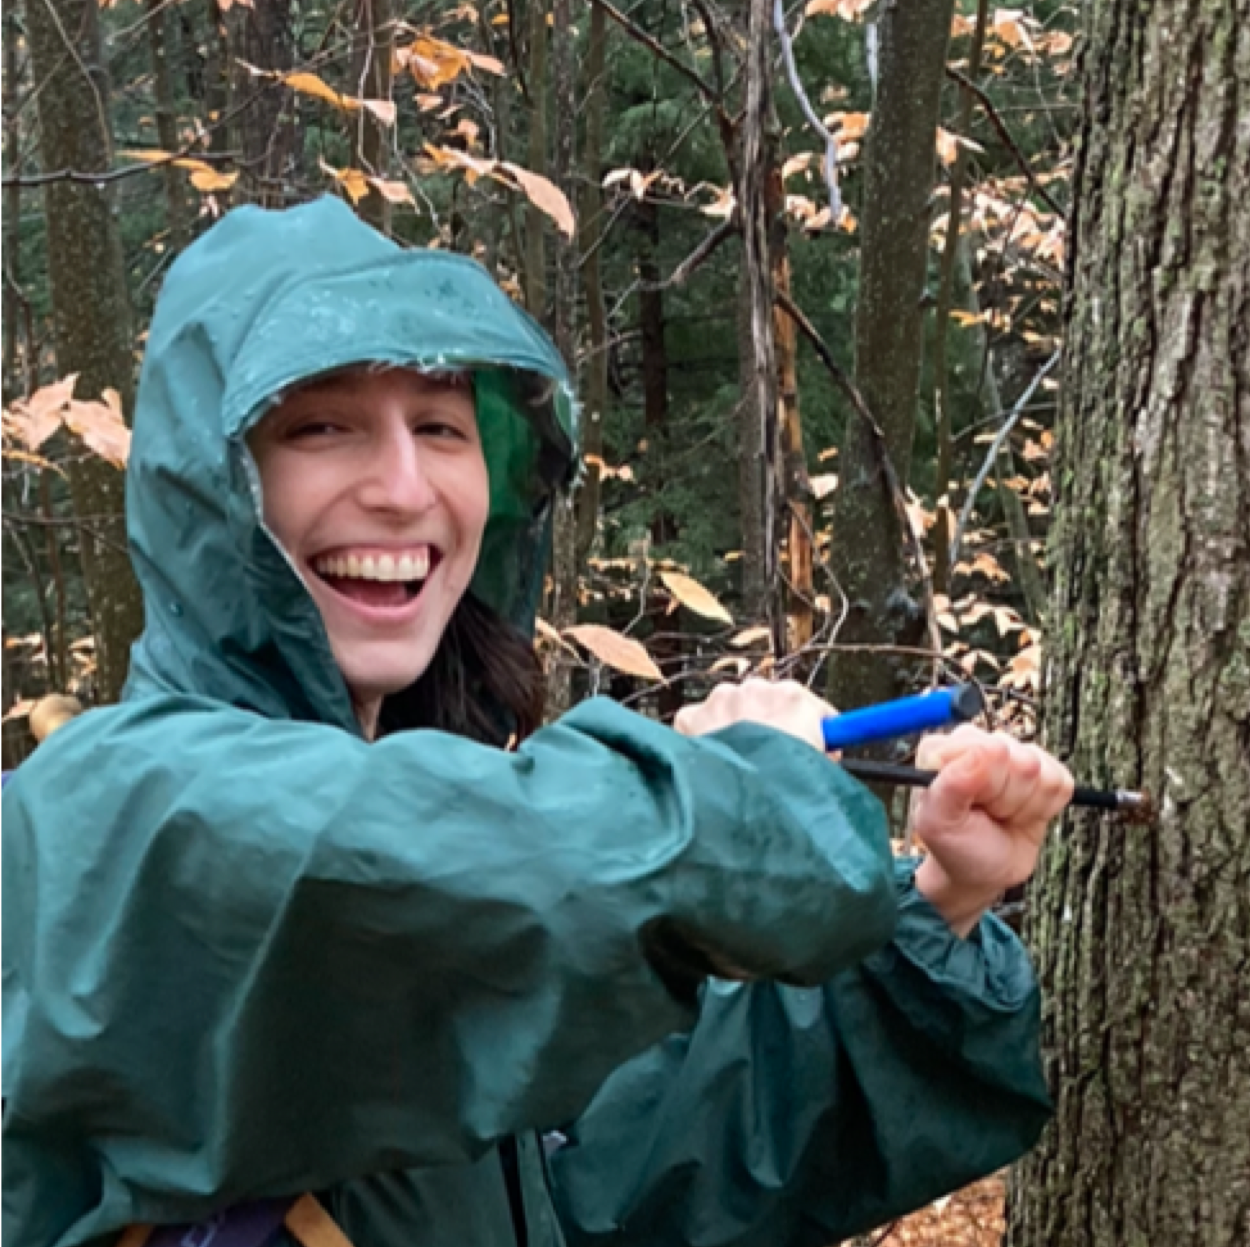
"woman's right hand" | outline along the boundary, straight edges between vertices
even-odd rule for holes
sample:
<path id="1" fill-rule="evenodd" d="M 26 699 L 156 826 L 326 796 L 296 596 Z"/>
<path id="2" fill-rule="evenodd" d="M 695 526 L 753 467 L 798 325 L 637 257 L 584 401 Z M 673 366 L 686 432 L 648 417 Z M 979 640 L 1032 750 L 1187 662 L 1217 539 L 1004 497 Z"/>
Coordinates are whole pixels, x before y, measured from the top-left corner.
<path id="1" fill-rule="evenodd" d="M 752 677 L 740 684 L 726 683 L 717 686 L 704 702 L 685 707 L 675 716 L 673 727 L 685 736 L 699 736 L 718 731 L 740 722 L 755 722 L 786 732 L 824 752 L 822 720 L 837 713 L 834 708 L 799 682 L 791 680 L 775 682 Z"/>

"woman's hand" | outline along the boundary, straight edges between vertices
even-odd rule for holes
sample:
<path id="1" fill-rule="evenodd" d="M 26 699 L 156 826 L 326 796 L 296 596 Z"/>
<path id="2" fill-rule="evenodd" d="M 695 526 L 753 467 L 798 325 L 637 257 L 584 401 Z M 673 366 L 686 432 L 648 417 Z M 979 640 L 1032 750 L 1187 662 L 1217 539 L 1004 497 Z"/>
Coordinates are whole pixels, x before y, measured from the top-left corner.
<path id="1" fill-rule="evenodd" d="M 949 735 L 926 736 L 918 749 L 917 766 L 941 772 L 930 788 L 919 796 L 911 827 L 930 852 L 914 876 L 917 889 L 931 901 L 959 936 L 967 936 L 1000 893 L 1027 880 L 1033 872 L 1048 825 L 1070 801 L 1074 782 L 1067 768 L 1037 746 L 1021 743 L 1003 732 L 989 733 L 965 724 Z"/>
<path id="2" fill-rule="evenodd" d="M 683 735 L 696 736 L 714 732 L 739 722 L 756 722 L 788 733 L 824 752 L 822 720 L 836 713 L 832 706 L 815 695 L 806 686 L 794 681 L 773 682 L 751 677 L 741 684 L 728 683 L 717 686 L 705 702 L 685 707 L 676 714 L 673 726 Z"/>

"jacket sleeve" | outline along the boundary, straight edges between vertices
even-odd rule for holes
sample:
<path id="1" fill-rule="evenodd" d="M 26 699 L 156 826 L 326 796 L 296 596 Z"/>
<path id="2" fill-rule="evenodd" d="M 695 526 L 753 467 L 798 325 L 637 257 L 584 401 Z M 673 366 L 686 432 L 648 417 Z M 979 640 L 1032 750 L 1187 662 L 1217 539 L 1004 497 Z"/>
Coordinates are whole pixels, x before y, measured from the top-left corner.
<path id="1" fill-rule="evenodd" d="M 22 1021 L 20 1038 L 6 1046 L 6 1214 L 33 1205 L 51 1173 L 68 1206 L 94 1207 L 96 1233 L 133 1220 L 193 1220 L 234 1199 L 314 1189 L 369 1171 L 459 1162 L 480 1154 L 501 1136 L 575 1117 L 614 1068 L 695 1019 L 643 951 L 649 936 L 673 939 L 756 973 L 814 982 L 885 944 L 894 923 L 888 845 L 878 803 L 811 748 L 763 727 L 744 725 L 693 741 L 608 702 L 587 703 L 510 754 L 433 732 L 408 732 L 368 745 L 330 727 L 264 719 L 190 699 L 157 698 L 83 716 L 32 757 L 4 795 L 6 1012 Z"/>
<path id="2" fill-rule="evenodd" d="M 1039 997 L 1025 952 L 1008 927 L 989 916 L 969 940 L 959 940 L 912 884 L 915 862 L 898 863 L 899 923 L 893 943 L 815 989 L 710 981 L 694 1033 L 674 1036 L 613 1074 L 551 1160 L 557 1205 L 571 1247 L 823 1247 L 888 1222 L 1007 1164 L 1032 1146 L 1051 1111 L 1039 1057 Z"/>

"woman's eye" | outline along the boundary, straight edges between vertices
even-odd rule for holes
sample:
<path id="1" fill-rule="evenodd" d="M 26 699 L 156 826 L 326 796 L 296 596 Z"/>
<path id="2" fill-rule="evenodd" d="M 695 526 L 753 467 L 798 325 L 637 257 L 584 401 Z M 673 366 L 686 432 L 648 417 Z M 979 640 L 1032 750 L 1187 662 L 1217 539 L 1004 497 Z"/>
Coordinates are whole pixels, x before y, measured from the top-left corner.
<path id="1" fill-rule="evenodd" d="M 428 420 L 416 426 L 415 431 L 418 435 L 439 438 L 446 438 L 464 440 L 466 436 L 462 428 L 451 422 L 436 420 Z"/>
<path id="2" fill-rule="evenodd" d="M 331 421 L 317 419 L 319 420 L 310 420 L 297 424 L 288 431 L 288 437 L 295 439 L 312 438 L 326 436 L 339 431 L 340 426 Z"/>

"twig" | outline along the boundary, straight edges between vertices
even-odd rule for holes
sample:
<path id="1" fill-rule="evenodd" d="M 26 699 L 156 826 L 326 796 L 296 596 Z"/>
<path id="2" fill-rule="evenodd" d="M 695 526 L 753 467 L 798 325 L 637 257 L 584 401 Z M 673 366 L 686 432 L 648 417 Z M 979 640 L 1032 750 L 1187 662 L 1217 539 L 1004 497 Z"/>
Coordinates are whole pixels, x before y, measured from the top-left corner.
<path id="1" fill-rule="evenodd" d="M 112 170 L 95 173 L 66 169 L 35 175 L 17 175 L 3 178 L 1 185 L 33 188 L 56 182 L 66 181 L 75 183 L 102 184 L 119 180 L 140 173 L 156 169 L 190 155 L 202 138 L 198 137 L 193 142 L 177 152 L 152 160 Z M 235 160 L 233 153 L 197 153 L 193 158 L 207 163 Z"/>
<path id="2" fill-rule="evenodd" d="M 786 23 L 782 0 L 774 0 L 773 22 L 780 44 L 789 82 L 792 89 L 808 122 L 821 138 L 825 145 L 823 168 L 829 199 L 829 206 L 832 224 L 836 225 L 842 214 L 842 201 L 837 179 L 837 139 L 817 115 L 811 105 L 800 78 L 794 54 L 792 41 Z"/>
<path id="3" fill-rule="evenodd" d="M 723 50 L 718 27 L 718 17 L 712 12 L 707 0 L 693 0 L 694 6 L 701 16 L 713 54 L 713 69 L 716 79 L 717 89 L 721 98 L 724 99 L 727 93 L 723 64 Z"/>
<path id="4" fill-rule="evenodd" d="M 664 61 L 688 79 L 710 103 L 714 105 L 721 117 L 725 118 L 723 103 L 716 90 L 693 69 L 676 57 L 654 38 L 635 24 L 632 20 L 607 0 L 591 0 L 634 39 L 648 48 L 655 56 Z"/>
<path id="5" fill-rule="evenodd" d="M 723 222 L 696 247 L 678 266 L 668 278 L 660 282 L 638 285 L 640 291 L 654 292 L 684 284 L 697 268 L 703 264 L 726 239 L 737 233 L 738 224 L 735 216 Z"/>
<path id="6" fill-rule="evenodd" d="M 976 98 L 982 106 L 988 119 L 1038 196 L 1060 217 L 1066 217 L 1066 211 L 1051 195 L 1039 181 L 1027 158 L 1013 137 L 984 90 L 958 70 L 948 66 L 946 70 L 947 76 Z"/>
<path id="7" fill-rule="evenodd" d="M 1060 351 L 1055 351 L 1034 377 L 991 444 L 984 461 L 967 495 L 957 523 L 951 546 L 950 564 L 952 571 L 958 562 L 962 541 L 978 494 L 989 474 L 1005 441 L 1026 409 L 1030 400 L 1045 377 L 1060 358 Z"/>

